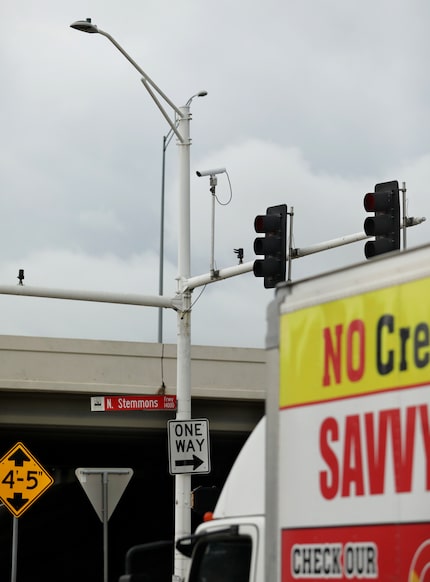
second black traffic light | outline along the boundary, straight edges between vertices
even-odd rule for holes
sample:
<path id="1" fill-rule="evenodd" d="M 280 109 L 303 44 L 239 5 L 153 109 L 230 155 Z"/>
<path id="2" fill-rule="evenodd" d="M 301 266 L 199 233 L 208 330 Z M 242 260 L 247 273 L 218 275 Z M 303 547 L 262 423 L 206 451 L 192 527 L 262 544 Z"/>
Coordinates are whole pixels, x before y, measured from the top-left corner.
<path id="1" fill-rule="evenodd" d="M 259 215 L 255 218 L 254 227 L 256 232 L 266 235 L 263 237 L 259 237 L 254 240 L 254 252 L 258 255 L 264 255 L 264 259 L 258 259 L 254 261 L 253 270 L 255 276 L 260 277 L 264 277 L 264 288 L 273 288 L 279 283 L 285 280 L 286 274 L 286 241 L 287 219 L 287 206 L 283 204 L 275 206 L 268 207 L 266 211 L 266 215 Z"/>
<path id="2" fill-rule="evenodd" d="M 366 218 L 364 224 L 365 233 L 370 236 L 375 236 L 375 240 L 368 241 L 365 246 L 365 254 L 366 258 L 371 258 L 378 255 L 400 249 L 400 211 L 399 188 L 398 181 L 391 181 L 377 184 L 376 183 L 374 192 L 366 194 L 364 198 L 364 207 L 367 212 L 374 212 L 374 216 Z"/>

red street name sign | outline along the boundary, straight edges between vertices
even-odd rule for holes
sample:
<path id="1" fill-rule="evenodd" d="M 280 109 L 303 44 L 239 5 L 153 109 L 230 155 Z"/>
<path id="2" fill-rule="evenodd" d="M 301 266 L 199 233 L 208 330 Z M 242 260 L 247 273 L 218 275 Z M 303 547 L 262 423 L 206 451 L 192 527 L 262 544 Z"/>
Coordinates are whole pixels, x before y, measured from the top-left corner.
<path id="1" fill-rule="evenodd" d="M 104 412 L 115 411 L 157 411 L 176 410 L 177 403 L 176 396 L 158 395 L 147 395 L 143 396 L 103 396 L 91 397 L 91 411 L 100 411 Z"/>

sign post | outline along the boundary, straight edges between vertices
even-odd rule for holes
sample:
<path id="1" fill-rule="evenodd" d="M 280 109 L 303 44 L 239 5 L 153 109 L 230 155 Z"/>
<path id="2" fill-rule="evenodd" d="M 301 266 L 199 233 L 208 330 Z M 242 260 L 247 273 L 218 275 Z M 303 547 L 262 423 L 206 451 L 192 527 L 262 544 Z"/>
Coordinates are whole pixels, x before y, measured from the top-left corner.
<path id="1" fill-rule="evenodd" d="M 104 574 L 104 582 L 108 582 L 108 521 L 131 478 L 134 471 L 130 468 L 77 468 L 75 473 L 96 512 L 103 524 L 103 552 Z"/>
<path id="2" fill-rule="evenodd" d="M 13 523 L 12 546 L 12 557 L 11 578 L 11 582 L 16 582 L 17 578 L 17 563 L 18 541 L 18 518 L 14 516 L 13 519 Z"/>

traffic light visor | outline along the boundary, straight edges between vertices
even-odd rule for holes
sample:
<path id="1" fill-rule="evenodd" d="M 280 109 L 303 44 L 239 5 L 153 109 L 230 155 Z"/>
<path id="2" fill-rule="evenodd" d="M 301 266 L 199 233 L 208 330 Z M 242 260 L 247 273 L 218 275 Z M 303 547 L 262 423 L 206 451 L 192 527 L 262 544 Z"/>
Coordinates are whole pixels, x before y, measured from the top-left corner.
<path id="1" fill-rule="evenodd" d="M 260 233 L 267 233 L 275 230 L 279 228 L 281 224 L 281 214 L 269 214 L 267 215 L 260 215 L 256 216 L 254 223 L 255 232 Z"/>
<path id="2" fill-rule="evenodd" d="M 373 193 L 367 193 L 364 198 L 364 207 L 367 212 L 374 212 L 375 210 L 375 194 Z"/>
<path id="3" fill-rule="evenodd" d="M 392 191 L 388 190 L 384 191 L 372 193 L 367 193 L 364 198 L 364 207 L 367 212 L 382 212 L 390 210 L 392 208 L 395 201 L 395 195 Z"/>

